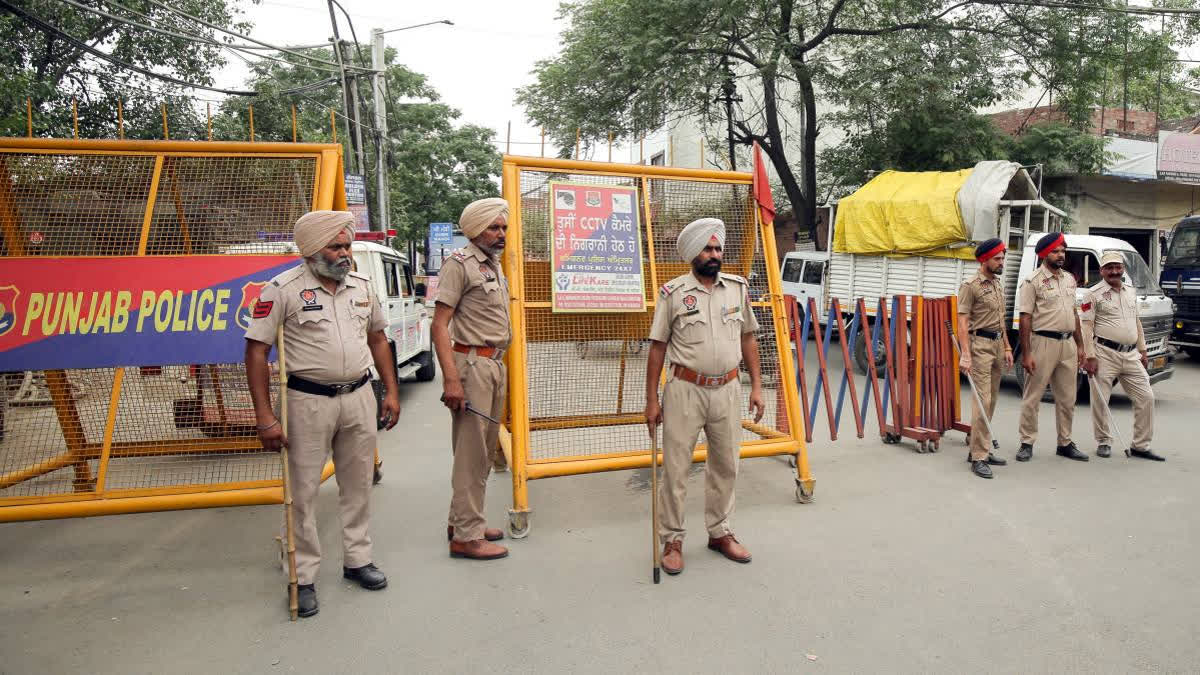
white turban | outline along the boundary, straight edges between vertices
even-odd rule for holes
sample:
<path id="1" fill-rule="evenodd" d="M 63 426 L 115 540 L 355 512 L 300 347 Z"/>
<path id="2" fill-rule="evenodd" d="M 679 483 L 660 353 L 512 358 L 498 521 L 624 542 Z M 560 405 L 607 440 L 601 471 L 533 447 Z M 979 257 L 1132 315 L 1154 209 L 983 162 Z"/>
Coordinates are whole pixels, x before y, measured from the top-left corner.
<path id="1" fill-rule="evenodd" d="M 465 236 L 469 239 L 473 239 L 481 234 L 494 222 L 497 217 L 502 215 L 507 219 L 509 212 L 508 202 L 502 198 L 485 198 L 470 203 L 464 208 L 459 221 L 459 226 Z"/>
<path id="2" fill-rule="evenodd" d="M 702 218 L 689 223 L 679 234 L 677 240 L 677 252 L 685 262 L 692 262 L 704 249 L 715 236 L 718 245 L 724 246 L 726 232 L 724 223 L 718 218 Z"/>
<path id="3" fill-rule="evenodd" d="M 354 215 L 348 211 L 319 210 L 306 213 L 297 220 L 294 229 L 294 239 L 298 248 L 300 255 L 306 258 L 315 254 L 325 247 L 343 231 L 347 231 L 352 241 L 354 237 Z"/>

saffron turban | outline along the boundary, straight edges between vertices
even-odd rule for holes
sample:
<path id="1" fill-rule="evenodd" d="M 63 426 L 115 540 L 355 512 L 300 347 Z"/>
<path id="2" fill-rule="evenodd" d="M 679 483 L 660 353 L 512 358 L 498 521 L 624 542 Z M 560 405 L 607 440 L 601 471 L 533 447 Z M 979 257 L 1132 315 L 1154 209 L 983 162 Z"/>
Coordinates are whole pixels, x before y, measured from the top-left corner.
<path id="1" fill-rule="evenodd" d="M 306 213 L 297 220 L 294 229 L 294 239 L 298 248 L 300 255 L 306 258 L 315 254 L 327 245 L 343 231 L 347 231 L 352 241 L 354 237 L 354 215 L 348 211 L 319 210 Z"/>
<path id="2" fill-rule="evenodd" d="M 689 223 L 679 234 L 677 240 L 677 252 L 684 261 L 689 263 L 695 259 L 714 238 L 723 248 L 726 234 L 725 225 L 719 218 L 702 218 Z"/>
<path id="3" fill-rule="evenodd" d="M 494 222 L 497 217 L 502 215 L 507 219 L 509 212 L 508 202 L 502 198 L 485 198 L 470 203 L 464 208 L 459 221 L 459 226 L 464 235 L 469 239 L 473 239 L 481 234 Z"/>

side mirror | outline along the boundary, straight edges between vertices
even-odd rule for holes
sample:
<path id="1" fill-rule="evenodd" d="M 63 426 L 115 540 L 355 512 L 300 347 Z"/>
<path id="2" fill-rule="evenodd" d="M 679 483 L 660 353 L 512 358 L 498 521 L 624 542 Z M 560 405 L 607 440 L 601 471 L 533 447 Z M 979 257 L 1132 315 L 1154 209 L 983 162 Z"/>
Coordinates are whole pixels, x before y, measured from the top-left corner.
<path id="1" fill-rule="evenodd" d="M 423 283 L 417 283 L 414 288 L 414 293 L 417 297 L 424 298 L 427 292 L 427 286 Z"/>

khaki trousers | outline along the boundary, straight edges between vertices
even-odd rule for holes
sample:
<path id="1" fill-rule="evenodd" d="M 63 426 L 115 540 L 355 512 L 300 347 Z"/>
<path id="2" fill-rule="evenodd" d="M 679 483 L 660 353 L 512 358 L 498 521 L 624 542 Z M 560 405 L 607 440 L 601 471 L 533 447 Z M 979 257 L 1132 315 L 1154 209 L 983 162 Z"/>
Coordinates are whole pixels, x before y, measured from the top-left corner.
<path id="1" fill-rule="evenodd" d="M 1113 438 L 1109 425 L 1110 414 L 1109 401 L 1114 382 L 1119 381 L 1132 402 L 1134 414 L 1132 448 L 1147 450 L 1152 439 L 1155 398 L 1150 383 L 1148 373 L 1142 365 L 1138 351 L 1122 353 L 1096 343 L 1095 350 L 1099 368 L 1094 378 L 1094 395 L 1091 405 L 1093 427 L 1097 444 L 1112 445 Z"/>
<path id="2" fill-rule="evenodd" d="M 499 445 L 499 426 L 463 409 L 452 413 L 452 444 L 453 448 L 452 497 L 449 510 L 448 523 L 454 527 L 454 539 L 461 542 L 483 539 L 485 526 L 484 505 L 486 485 L 491 469 L 490 450 Z M 466 399 L 475 408 L 499 420 L 503 410 L 506 388 L 506 371 L 503 363 L 471 353 L 454 352 L 453 356 L 462 381 Z"/>
<path id="3" fill-rule="evenodd" d="M 978 336 L 970 336 L 969 346 L 971 353 L 971 378 L 986 409 L 981 410 L 975 396 L 971 396 L 972 406 L 972 415 L 970 441 L 970 459 L 974 461 L 987 459 L 992 450 L 991 437 L 988 433 L 987 421 L 992 419 L 999 387 L 1003 373 L 1004 355 L 1004 344 L 1002 340 L 993 340 Z"/>
<path id="4" fill-rule="evenodd" d="M 1034 334 L 1030 336 L 1030 347 L 1035 364 L 1035 373 L 1026 373 L 1025 387 L 1023 393 L 1020 422 L 1020 443 L 1035 444 L 1038 431 L 1038 411 L 1042 394 L 1049 383 L 1054 399 L 1057 436 L 1057 445 L 1062 446 L 1070 443 L 1077 388 L 1078 359 L 1076 345 L 1071 338 L 1060 340 Z"/>
<path id="5" fill-rule="evenodd" d="M 343 537 L 343 566 L 353 568 L 372 563 L 372 543 L 368 533 L 369 499 L 373 476 L 377 435 L 376 402 L 371 386 L 364 385 L 351 393 L 330 397 L 288 390 L 288 456 L 293 504 L 293 514 L 298 584 L 311 584 L 315 581 L 321 558 L 316 515 L 316 502 L 322 471 L 328 457 L 332 453 L 339 494 L 339 511 Z"/>
<path id="6" fill-rule="evenodd" d="M 705 432 L 707 447 L 705 490 L 705 523 L 710 538 L 717 538 L 731 533 L 729 519 L 734 509 L 734 487 L 739 468 L 741 431 L 741 383 L 736 379 L 718 388 L 706 388 L 672 377 L 665 388 L 663 404 L 663 468 L 664 478 L 660 494 L 660 536 L 664 542 L 682 539 L 685 535 L 684 514 L 688 475 L 700 430 Z"/>

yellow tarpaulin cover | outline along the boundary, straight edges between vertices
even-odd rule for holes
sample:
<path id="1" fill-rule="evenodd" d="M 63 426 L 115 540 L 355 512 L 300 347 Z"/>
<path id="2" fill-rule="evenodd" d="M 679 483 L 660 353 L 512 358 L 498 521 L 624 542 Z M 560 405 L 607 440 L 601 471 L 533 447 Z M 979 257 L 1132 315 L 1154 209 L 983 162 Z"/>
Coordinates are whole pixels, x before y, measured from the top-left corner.
<path id="1" fill-rule="evenodd" d="M 884 171 L 838 204 L 833 251 L 841 252 L 882 255 L 920 255 L 974 259 L 971 247 L 947 248 L 953 244 L 961 244 L 967 241 L 966 229 L 957 204 L 957 193 L 973 170 L 967 169 L 951 172 L 910 172 Z"/>

